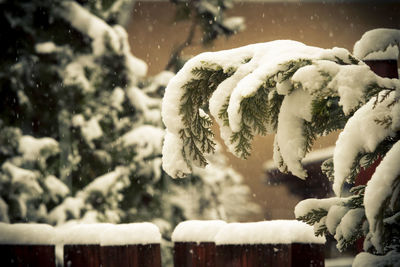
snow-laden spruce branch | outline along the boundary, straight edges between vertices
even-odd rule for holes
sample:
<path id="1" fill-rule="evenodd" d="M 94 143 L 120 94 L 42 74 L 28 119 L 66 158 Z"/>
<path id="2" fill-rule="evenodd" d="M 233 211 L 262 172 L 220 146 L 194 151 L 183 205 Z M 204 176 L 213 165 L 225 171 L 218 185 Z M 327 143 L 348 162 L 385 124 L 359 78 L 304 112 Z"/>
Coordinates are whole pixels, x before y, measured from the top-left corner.
<path id="1" fill-rule="evenodd" d="M 399 54 L 400 40 L 400 30 L 396 29 L 391 29 L 379 28 L 377 29 L 371 30 L 365 33 L 360 40 L 356 42 L 354 46 L 353 53 L 356 57 L 365 60 L 384 60 L 388 59 L 393 60 L 393 59 L 397 60 Z"/>
<path id="2" fill-rule="evenodd" d="M 213 152 L 214 146 L 211 117 L 203 110 L 208 110 L 220 127 L 222 137 L 231 152 L 244 159 L 250 155 L 251 142 L 255 134 L 263 135 L 276 133 L 274 148 L 274 160 L 281 171 L 289 171 L 303 180 L 307 175 L 301 164 L 301 160 L 310 149 L 315 137 L 343 128 L 349 117 L 372 96 L 385 89 L 394 90 L 400 86 L 398 81 L 382 78 L 374 74 L 364 63 L 357 59 L 346 50 L 341 48 L 325 49 L 307 46 L 299 42 L 282 40 L 251 45 L 230 50 L 200 54 L 189 61 L 168 85 L 163 102 L 163 119 L 167 129 L 163 150 L 163 167 L 172 177 L 182 177 L 191 172 L 192 166 L 206 166 L 205 155 Z"/>
<path id="3" fill-rule="evenodd" d="M 398 201 L 400 189 L 400 168 L 398 163 L 400 147 L 400 80 L 378 77 L 362 60 L 397 60 L 399 54 L 400 30 L 378 29 L 366 33 L 355 45 L 353 54 L 341 48 L 322 49 L 291 41 L 278 41 L 252 45 L 225 51 L 202 54 L 190 60 L 168 85 L 163 105 L 163 119 L 167 129 L 163 150 L 163 167 L 171 176 L 181 177 L 190 172 L 193 167 L 207 165 L 206 155 L 213 152 L 212 116 L 219 124 L 221 135 L 231 152 L 238 156 L 245 158 L 250 154 L 251 144 L 254 135 L 276 133 L 274 145 L 274 161 L 281 171 L 288 171 L 301 178 L 307 177 L 300 162 L 309 151 L 315 138 L 341 128 L 332 159 L 323 162 L 322 170 L 331 179 L 336 197 L 325 199 L 309 199 L 298 203 L 295 212 L 296 218 L 313 225 L 316 236 L 332 234 L 338 242 L 337 247 L 341 252 L 361 237 L 365 237 L 364 250 L 375 255 L 363 253 L 356 257 L 354 266 L 374 266 L 378 261 L 384 265 L 397 262 L 399 255 L 398 235 L 400 212 Z M 362 168 L 366 168 L 380 162 L 367 185 L 354 186 L 356 178 Z M 349 192 L 342 190 L 345 182 L 352 186 Z"/>

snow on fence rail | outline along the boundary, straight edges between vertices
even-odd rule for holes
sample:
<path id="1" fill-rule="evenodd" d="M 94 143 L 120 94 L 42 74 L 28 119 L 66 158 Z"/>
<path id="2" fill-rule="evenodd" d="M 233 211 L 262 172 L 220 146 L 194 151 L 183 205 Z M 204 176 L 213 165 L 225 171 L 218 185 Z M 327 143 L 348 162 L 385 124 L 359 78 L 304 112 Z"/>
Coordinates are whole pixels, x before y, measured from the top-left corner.
<path id="1" fill-rule="evenodd" d="M 0 223 L 0 266 L 9 266 L 54 267 L 56 263 L 55 254 L 55 231 L 52 226 L 41 224 L 14 224 L 12 225 L 4 223 Z"/>
<path id="2" fill-rule="evenodd" d="M 64 266 L 83 266 L 87 267 L 96 266 L 105 266 L 161 267 L 161 254 L 160 249 L 161 235 L 158 228 L 154 225 L 150 223 L 134 223 L 117 225 L 109 224 L 79 224 L 57 228 L 42 224 L 0 224 L 0 266 L 29 266 L 52 267 L 56 266 L 55 255 L 55 246 L 60 244 L 63 248 L 63 256 Z"/>
<path id="3" fill-rule="evenodd" d="M 316 237 L 312 227 L 304 223 L 293 220 L 276 220 L 272 221 L 267 221 L 251 223 L 234 223 L 228 224 L 220 230 L 216 237 L 217 260 L 216 261 L 217 266 L 243 267 L 252 266 L 274 266 L 287 267 L 292 266 L 301 267 L 305 266 L 309 267 L 324 266 L 324 248 L 325 238 L 321 237 Z"/>
<path id="4" fill-rule="evenodd" d="M 161 267 L 161 254 L 160 249 L 161 235 L 158 228 L 150 223 L 138 223 L 114 225 L 110 224 L 81 224 L 67 225 L 55 228 L 44 224 L 10 224 L 0 223 L 0 266 L 25 266 L 56 267 L 56 246 L 63 248 L 63 254 L 58 257 L 63 258 L 64 266 L 104 266 Z M 292 266 L 324 266 L 323 246 L 326 239 L 315 237 L 311 226 L 298 221 L 276 220 L 252 223 L 226 223 L 222 221 L 188 221 L 180 223 L 175 229 L 172 235 L 172 240 L 174 244 L 174 267 L 206 267 L 227 266 L 231 267 Z"/>
<path id="5" fill-rule="evenodd" d="M 197 221 L 186 221 L 179 224 L 175 229 L 172 235 L 172 240 L 174 243 L 174 267 L 200 267 L 204 266 L 211 267 L 216 267 L 216 250 L 215 237 L 221 228 L 226 225 L 226 222 L 218 220 L 206 221 Z"/>
<path id="6" fill-rule="evenodd" d="M 184 267 L 227 266 L 231 267 L 294 266 L 324 266 L 324 248 L 325 238 L 314 236 L 313 227 L 299 221 L 277 220 L 275 221 L 270 221 L 251 223 L 233 223 L 227 224 L 220 221 L 189 221 L 179 224 L 174 231 L 172 238 L 174 245 L 174 267 Z"/>

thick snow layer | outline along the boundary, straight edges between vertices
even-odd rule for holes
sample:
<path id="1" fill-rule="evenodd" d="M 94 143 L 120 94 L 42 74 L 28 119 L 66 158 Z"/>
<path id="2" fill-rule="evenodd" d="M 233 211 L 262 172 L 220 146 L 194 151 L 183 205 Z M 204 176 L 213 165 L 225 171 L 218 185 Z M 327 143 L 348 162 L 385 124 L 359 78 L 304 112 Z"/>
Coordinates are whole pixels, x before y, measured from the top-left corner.
<path id="1" fill-rule="evenodd" d="M 378 255 L 374 255 L 366 252 L 362 252 L 358 254 L 355 258 L 353 262 L 353 267 L 378 267 L 395 266 L 399 266 L 400 258 L 400 253 L 393 250 L 389 252 L 385 255 L 380 256 Z"/>
<path id="2" fill-rule="evenodd" d="M 161 241 L 161 235 L 158 227 L 151 223 L 145 222 L 143 223 L 138 223 L 122 224 L 112 225 L 108 227 L 101 233 L 100 244 L 103 246 L 124 245 L 141 244 L 159 244 Z"/>
<path id="3" fill-rule="evenodd" d="M 15 185 L 20 185 L 22 190 L 27 191 L 25 190 L 29 191 L 29 194 L 36 195 L 41 194 L 43 191 L 37 180 L 38 178 L 38 173 L 30 170 L 25 169 L 18 167 L 13 164 L 9 162 L 5 162 L 2 166 L 2 170 L 6 173 L 11 177 L 11 183 Z"/>
<path id="4" fill-rule="evenodd" d="M 48 41 L 50 42 L 45 42 L 36 44 L 35 46 L 35 50 L 37 53 L 44 54 L 48 54 L 53 53 L 58 51 L 58 47 L 52 42 Z"/>
<path id="5" fill-rule="evenodd" d="M 106 223 L 96 223 L 92 224 L 76 224 L 61 226 L 57 228 L 57 243 L 60 244 L 98 244 L 98 246 L 101 242 L 101 237 L 102 233 L 112 226 L 112 224 Z"/>
<path id="6" fill-rule="evenodd" d="M 26 224 L 28 223 L 20 224 L 12 224 L 0 223 L 0 244 L 10 244 L 33 245 L 50 245 L 55 244 L 55 232 L 54 228 L 49 225 L 45 224 Z"/>
<path id="7" fill-rule="evenodd" d="M 378 51 L 369 53 L 367 56 L 365 56 L 363 60 L 365 61 L 370 60 L 397 60 L 399 55 L 399 48 L 395 45 L 389 45 L 386 50 L 382 51 Z"/>
<path id="8" fill-rule="evenodd" d="M 400 167 L 399 163 L 400 153 L 400 141 L 398 141 L 389 151 L 378 166 L 370 181 L 369 181 L 365 190 L 364 201 L 365 211 L 369 224 L 369 229 L 371 236 L 371 242 L 380 254 L 383 250 L 383 245 L 381 239 L 383 234 L 382 223 L 382 215 L 380 215 L 387 204 L 386 201 L 389 200 L 396 188 L 396 180 L 398 183 L 398 178 L 400 175 Z"/>
<path id="9" fill-rule="evenodd" d="M 340 65 L 332 61 L 326 60 L 320 60 L 314 64 L 316 65 L 308 65 L 301 68 L 296 71 L 293 75 L 291 79 L 292 83 L 301 83 L 303 89 L 307 91 L 312 94 L 319 91 L 322 87 L 327 78 L 320 74 L 323 72 L 328 73 L 332 76 L 334 76 L 338 73 L 340 69 Z"/>
<path id="10" fill-rule="evenodd" d="M 49 192 L 53 195 L 64 197 L 70 193 L 69 187 L 65 185 L 61 180 L 56 177 L 52 175 L 47 175 L 44 181 L 44 183 Z"/>
<path id="11" fill-rule="evenodd" d="M 136 146 L 137 155 L 135 155 L 135 159 L 142 160 L 147 157 L 153 155 L 161 153 L 162 143 L 165 133 L 163 129 L 149 125 L 142 125 L 128 132 L 121 137 L 124 146 Z"/>
<path id="12" fill-rule="evenodd" d="M 375 54 L 373 58 L 367 58 L 370 59 L 388 59 L 388 58 L 397 60 L 398 56 L 398 52 L 388 49 L 389 46 L 397 46 L 399 50 L 400 38 L 400 30 L 396 29 L 392 29 L 378 28 L 364 33 L 361 39 L 354 44 L 353 54 L 357 57 L 361 59 L 365 59 L 370 54 L 377 51 L 387 51 L 387 53 L 381 54 L 379 55 L 384 57 L 380 58 L 376 57 L 380 54 Z"/>
<path id="13" fill-rule="evenodd" d="M 91 224 L 69 224 L 61 226 L 57 228 L 57 243 L 62 244 L 96 244 L 106 246 L 117 245 L 140 244 L 153 244 L 161 242 L 161 235 L 159 229 L 154 224 L 148 223 L 142 223 L 120 224 L 118 225 L 106 223 L 95 223 Z"/>
<path id="14" fill-rule="evenodd" d="M 318 161 L 322 161 L 332 157 L 334 152 L 334 146 L 330 146 L 325 148 L 314 150 L 307 154 L 302 161 L 302 163 L 309 163 Z"/>
<path id="15" fill-rule="evenodd" d="M 220 229 L 226 225 L 226 222 L 219 220 L 202 221 L 196 220 L 192 220 L 190 221 L 185 221 L 180 223 L 175 229 L 172 234 L 172 241 L 175 242 L 215 242 L 215 238 Z"/>
<path id="16" fill-rule="evenodd" d="M 359 153 L 364 153 L 373 152 L 379 143 L 389 136 L 393 136 L 400 127 L 399 123 L 400 115 L 400 103 L 390 106 L 388 105 L 395 99 L 395 93 L 391 93 L 387 98 L 375 106 L 375 97 L 371 99 L 368 103 L 358 109 L 345 125 L 344 129 L 340 134 L 336 143 L 334 154 L 334 173 L 335 177 L 333 185 L 333 189 L 336 195 L 340 196 L 343 184 L 349 175 L 354 161 Z M 377 123 L 375 119 L 383 119 L 388 116 L 391 117 L 393 122 L 389 127 Z M 400 88 L 395 79 L 391 80 L 387 80 L 393 82 L 396 87 Z M 381 92 L 379 97 L 382 98 L 385 92 Z"/>
<path id="17" fill-rule="evenodd" d="M 242 17 L 230 17 L 228 18 L 223 20 L 223 25 L 232 31 L 241 31 L 245 29 L 246 27 L 244 22 L 244 18 Z"/>
<path id="18" fill-rule="evenodd" d="M 98 192 L 102 194 L 106 198 L 107 194 L 111 188 L 116 186 L 118 190 L 119 189 L 122 189 L 124 186 L 123 182 L 120 181 L 121 176 L 123 176 L 124 172 L 123 168 L 119 168 L 117 167 L 114 171 L 110 172 L 98 177 L 85 187 L 84 190 L 87 193 L 94 192 Z"/>
<path id="19" fill-rule="evenodd" d="M 370 68 L 366 65 L 350 65 L 346 66 L 342 66 L 340 70 L 332 81 L 328 84 L 328 88 L 337 88 L 338 93 L 340 97 L 339 103 L 343 108 L 344 113 L 347 115 L 357 107 L 360 103 L 368 85 L 378 80 L 381 81 L 376 74 L 370 70 Z"/>
<path id="20" fill-rule="evenodd" d="M 84 127 L 81 128 L 83 136 L 84 136 L 86 140 L 91 141 L 100 137 L 104 134 L 103 133 L 101 126 L 100 126 L 98 118 L 92 117 L 87 123 Z"/>
<path id="21" fill-rule="evenodd" d="M 81 198 L 66 197 L 63 202 L 55 208 L 51 210 L 51 211 L 48 216 L 48 220 L 52 223 L 59 225 L 66 222 L 68 218 L 68 215 L 72 215 L 73 218 L 78 218 L 80 217 L 80 213 L 83 208 L 85 205 L 84 200 Z"/>
<path id="22" fill-rule="evenodd" d="M 303 128 L 304 120 L 309 121 L 311 120 L 311 97 L 308 92 L 301 90 L 297 90 L 284 98 L 278 118 L 278 126 L 275 145 L 279 146 L 280 155 L 281 155 L 292 174 L 300 178 L 305 179 L 307 175 L 301 164 L 301 159 L 304 158 L 306 151 L 303 133 Z"/>
<path id="23" fill-rule="evenodd" d="M 364 218 L 365 211 L 364 213 L 364 208 L 358 208 L 356 209 L 352 209 L 347 212 L 342 218 L 339 224 L 336 229 L 335 239 L 338 240 L 351 240 L 356 231 L 357 229 L 358 231 L 362 222 L 365 217 Z"/>
<path id="24" fill-rule="evenodd" d="M 333 205 L 339 205 L 345 201 L 345 199 L 336 197 L 332 197 L 334 198 L 318 199 L 314 199 L 312 198 L 301 201 L 297 204 L 294 211 L 296 219 L 297 218 L 303 216 L 310 212 L 314 209 L 316 210 L 321 209 L 328 211 Z"/>
<path id="25" fill-rule="evenodd" d="M 345 206 L 339 205 L 334 205 L 329 208 L 329 209 L 325 223 L 326 226 L 330 234 L 334 235 L 337 227 L 341 221 L 344 215 L 348 212 L 349 208 Z"/>
<path id="26" fill-rule="evenodd" d="M 268 221 L 248 223 L 230 223 L 223 227 L 218 233 L 215 239 L 217 245 L 236 244 L 279 244 L 302 243 L 315 243 L 322 244 L 326 241 L 324 237 L 316 237 L 314 234 L 313 228 L 305 223 L 294 220 L 276 220 L 272 221 Z"/>
<path id="27" fill-rule="evenodd" d="M 40 156 L 44 156 L 44 157 L 53 155 L 58 153 L 59 149 L 58 142 L 52 138 L 46 137 L 37 139 L 31 136 L 25 136 L 21 137 L 19 141 L 18 151 L 22 154 L 25 159 L 33 161 L 38 159 Z"/>
<path id="28" fill-rule="evenodd" d="M 192 172 L 192 168 L 186 161 L 182 154 L 183 148 L 183 142 L 181 138 L 176 134 L 172 133 L 167 130 L 164 140 L 162 151 L 162 167 L 171 177 L 176 178 L 183 178 L 187 175 Z"/>
<path id="29" fill-rule="evenodd" d="M 113 91 L 110 98 L 112 106 L 119 111 L 123 111 L 122 104 L 125 98 L 125 93 L 123 89 L 119 87 L 116 87 Z"/>
<path id="30" fill-rule="evenodd" d="M 354 262 L 354 257 L 348 256 L 344 256 L 346 257 L 330 258 L 326 258 L 325 261 L 325 267 L 348 267 L 352 266 L 353 260 Z"/>
<path id="31" fill-rule="evenodd" d="M 72 122 L 73 126 L 78 127 L 78 125 L 81 129 L 82 136 L 83 136 L 85 140 L 89 145 L 94 140 L 103 136 L 103 132 L 101 127 L 99 123 L 99 118 L 96 116 L 91 118 L 87 122 L 83 116 L 84 115 L 78 114 L 80 115 L 75 115 L 72 120 Z"/>

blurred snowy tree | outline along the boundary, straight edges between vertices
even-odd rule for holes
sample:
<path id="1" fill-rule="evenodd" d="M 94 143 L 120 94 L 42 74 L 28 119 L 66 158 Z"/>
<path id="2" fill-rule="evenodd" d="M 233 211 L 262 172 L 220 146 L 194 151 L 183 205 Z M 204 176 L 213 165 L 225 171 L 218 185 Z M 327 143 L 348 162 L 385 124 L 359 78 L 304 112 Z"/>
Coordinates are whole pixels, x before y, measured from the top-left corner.
<path id="1" fill-rule="evenodd" d="M 183 66 L 185 60 L 181 54 L 186 47 L 196 44 L 196 30 L 200 30 L 200 43 L 206 46 L 211 45 L 218 37 L 231 35 L 237 33 L 245 28 L 243 17 L 226 17 L 225 11 L 233 6 L 233 0 L 169 0 L 176 6 L 175 21 L 190 21 L 190 25 L 187 37 L 183 42 L 175 47 L 171 54 L 169 62 L 167 63 L 166 70 L 170 70 L 176 72 Z"/>
<path id="2" fill-rule="evenodd" d="M 165 132 L 160 113 L 162 91 L 173 74 L 166 71 L 153 78 L 143 78 L 147 70 L 146 64 L 131 54 L 125 30 L 116 23 L 119 8 L 130 1 L 69 1 L 57 0 L 35 1 L 0 1 L 0 31 L 2 51 L 0 65 L 0 96 L 2 103 L 0 107 L 0 220 L 7 222 L 48 222 L 54 224 L 62 224 L 71 220 L 91 222 L 120 222 L 151 221 L 159 225 L 166 239 L 179 221 L 190 219 L 216 219 L 237 220 L 257 210 L 257 206 L 249 202 L 249 189 L 242 184 L 241 176 L 227 166 L 222 154 L 209 160 L 213 162 L 208 169 L 197 170 L 189 180 L 173 180 L 161 169 L 161 148 Z"/>
<path id="3" fill-rule="evenodd" d="M 342 48 L 324 49 L 307 46 L 298 42 L 285 40 L 256 44 L 224 51 L 203 53 L 188 61 L 167 86 L 162 108 L 163 121 L 168 128 L 163 148 L 163 167 L 172 177 L 183 177 L 192 172 L 194 168 L 203 167 L 208 164 L 208 158 L 215 150 L 214 135 L 211 129 L 212 121 L 210 115 L 205 112 L 209 110 L 219 125 L 222 137 L 231 153 L 243 158 L 249 156 L 254 135 L 275 134 L 274 151 L 274 162 L 282 172 L 289 172 L 305 180 L 308 175 L 300 162 L 310 150 L 315 139 L 338 129 L 343 129 L 336 144 L 334 157 L 323 164 L 323 170 L 333 182 L 333 189 L 337 197 L 330 199 L 313 199 L 302 201 L 296 208 L 296 217 L 315 226 L 316 235 L 331 233 L 337 240 L 340 251 L 365 235 L 364 249 L 369 253 L 360 254 L 355 261 L 356 266 L 395 266 L 400 258 L 400 208 L 399 203 L 400 181 L 400 165 L 396 162 L 400 157 L 400 79 L 383 78 L 376 75 L 361 59 L 397 59 L 400 40 L 400 30 L 378 29 L 366 33 L 354 47 L 354 55 Z M 376 162 L 381 156 L 382 160 L 367 186 L 353 187 L 349 197 L 341 191 L 345 181 L 353 185 L 361 167 L 366 168 Z"/>

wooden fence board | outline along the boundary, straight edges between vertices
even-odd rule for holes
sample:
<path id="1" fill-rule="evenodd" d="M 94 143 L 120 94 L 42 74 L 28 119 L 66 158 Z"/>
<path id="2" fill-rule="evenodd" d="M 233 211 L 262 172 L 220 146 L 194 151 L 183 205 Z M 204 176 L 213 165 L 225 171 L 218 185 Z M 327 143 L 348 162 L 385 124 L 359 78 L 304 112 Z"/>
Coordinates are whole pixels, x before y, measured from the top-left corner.
<path id="1" fill-rule="evenodd" d="M 16 245 L 12 244 L 8 245 L 4 244 L 0 244 L 0 266 L 15 267 L 19 266 L 40 267 L 55 267 L 56 263 L 55 258 L 55 245 Z"/>

